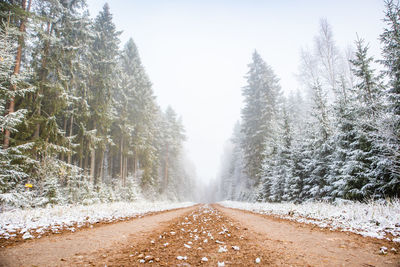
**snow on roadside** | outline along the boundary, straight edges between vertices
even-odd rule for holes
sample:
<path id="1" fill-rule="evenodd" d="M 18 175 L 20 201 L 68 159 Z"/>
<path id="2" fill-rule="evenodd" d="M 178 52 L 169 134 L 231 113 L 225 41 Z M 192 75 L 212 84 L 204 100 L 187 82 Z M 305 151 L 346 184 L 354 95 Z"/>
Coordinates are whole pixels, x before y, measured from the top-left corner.
<path id="1" fill-rule="evenodd" d="M 40 238 L 43 233 L 50 231 L 56 233 L 63 229 L 75 231 L 75 227 L 81 227 L 88 224 L 93 224 L 99 222 L 111 222 L 132 217 L 143 215 L 150 212 L 155 212 L 191 206 L 195 204 L 191 202 L 174 203 L 166 202 L 117 202 L 113 203 L 108 203 L 89 205 L 90 206 L 78 205 L 54 206 L 54 207 L 30 209 L 26 210 L 21 209 L 0 213 L 0 238 L 8 239 L 23 233 L 23 239 L 34 238 Z"/>
<path id="2" fill-rule="evenodd" d="M 314 224 L 320 227 L 327 228 L 334 230 L 349 231 L 365 236 L 381 239 L 385 238 L 396 242 L 400 242 L 400 200 L 394 200 L 389 202 L 377 202 L 372 201 L 368 203 L 352 202 L 341 202 L 333 204 L 322 202 L 308 202 L 300 204 L 288 203 L 252 203 L 229 201 L 219 202 L 222 206 L 251 211 L 257 213 L 271 215 L 276 215 L 282 218 L 309 224 Z"/>

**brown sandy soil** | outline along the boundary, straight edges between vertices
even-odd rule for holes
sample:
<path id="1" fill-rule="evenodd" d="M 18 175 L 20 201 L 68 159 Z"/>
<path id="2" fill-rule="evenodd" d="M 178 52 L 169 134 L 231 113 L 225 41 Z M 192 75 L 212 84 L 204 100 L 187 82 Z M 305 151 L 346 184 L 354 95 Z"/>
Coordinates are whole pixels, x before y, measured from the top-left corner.
<path id="1" fill-rule="evenodd" d="M 89 228 L 93 229 L 94 228 L 101 227 L 105 225 L 113 224 L 119 222 L 128 221 L 146 216 L 157 214 L 161 213 L 166 211 L 162 211 L 160 212 L 149 212 L 141 214 L 134 215 L 129 217 L 122 217 L 110 220 L 106 220 L 93 223 L 86 222 L 85 224 L 78 227 L 78 224 L 76 223 L 72 225 L 65 226 L 61 225 L 56 225 L 60 227 L 55 231 L 52 230 L 52 227 L 44 228 L 40 228 L 45 231 L 38 233 L 33 228 L 30 232 L 34 237 L 38 239 L 56 234 L 63 234 L 67 233 L 76 232 Z M 23 234 L 19 232 L 20 229 L 15 232 L 16 236 L 8 239 L 0 238 L 0 248 L 20 245 L 22 243 L 26 242 L 30 242 L 30 239 L 23 239 Z M 70 230 L 73 229 L 73 231 Z"/>
<path id="2" fill-rule="evenodd" d="M 335 232 L 259 214 L 226 208 L 216 205 L 206 205 L 172 211 L 124 222 L 57 236 L 52 236 L 0 250 L 0 262 L 5 266 L 169 266 L 219 266 L 257 266 L 400 266 L 400 255 L 389 251 L 387 255 L 379 255 L 380 246 L 386 246 L 389 250 L 394 246 L 399 252 L 399 246 L 391 242 L 362 237 L 351 233 Z M 261 262 L 256 264 L 257 257 Z"/>
<path id="3" fill-rule="evenodd" d="M 143 265 L 160 266 L 218 266 L 218 262 L 223 266 L 240 266 L 255 265 L 255 260 L 259 257 L 261 266 L 273 266 L 276 259 L 279 255 L 275 250 L 265 250 L 259 246 L 256 242 L 248 237 L 248 230 L 240 227 L 238 224 L 228 217 L 223 215 L 211 206 L 205 205 L 181 217 L 177 218 L 167 227 L 163 228 L 144 239 L 137 242 L 133 242 L 125 248 L 111 255 L 101 259 L 101 252 L 89 258 L 84 262 L 91 263 L 96 266 L 139 266 Z"/>
<path id="4" fill-rule="evenodd" d="M 0 248 L 0 266 L 63 266 L 75 265 L 70 262 L 75 259 L 80 259 L 97 251 L 107 249 L 113 249 L 125 246 L 128 241 L 141 239 L 145 236 L 150 234 L 156 229 L 167 226 L 171 220 L 197 208 L 195 207 L 179 209 L 161 212 L 123 222 L 102 225 L 92 229 L 90 228 L 83 229 L 74 233 L 69 232 L 65 232 L 61 234 L 55 234 L 38 239 L 31 240 L 5 248 Z"/>
<path id="5" fill-rule="evenodd" d="M 400 266 L 399 244 L 385 240 L 363 237 L 354 233 L 334 231 L 310 225 L 277 218 L 272 216 L 256 214 L 251 212 L 226 208 L 219 206 L 215 206 L 222 214 L 231 218 L 239 223 L 243 227 L 247 227 L 251 230 L 248 237 L 267 250 L 273 250 L 278 252 L 279 256 L 274 265 L 279 266 Z M 380 255 L 380 248 L 383 246 L 387 247 L 389 251 L 387 255 Z M 390 251 L 394 247 L 397 253 Z"/>

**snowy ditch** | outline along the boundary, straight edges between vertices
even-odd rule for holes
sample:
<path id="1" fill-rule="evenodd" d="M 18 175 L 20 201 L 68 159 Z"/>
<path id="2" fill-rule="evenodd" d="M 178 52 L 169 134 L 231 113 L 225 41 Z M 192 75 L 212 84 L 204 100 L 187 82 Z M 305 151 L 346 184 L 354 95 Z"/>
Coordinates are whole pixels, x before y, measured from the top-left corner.
<path id="1" fill-rule="evenodd" d="M 219 202 L 222 206 L 251 211 L 257 213 L 269 215 L 275 215 L 281 218 L 292 220 L 302 223 L 313 224 L 323 228 L 328 228 L 332 230 L 347 231 L 359 234 L 363 236 L 390 240 L 396 242 L 400 242 L 400 200 L 394 200 L 389 202 L 374 202 L 372 201 L 368 203 L 348 202 L 333 204 L 321 202 L 309 202 L 300 204 L 288 203 L 252 203 L 229 201 Z"/>
<path id="2" fill-rule="evenodd" d="M 68 230 L 73 232 L 78 228 L 100 222 L 111 222 L 123 220 L 144 215 L 148 213 L 168 210 L 192 206 L 196 203 L 188 202 L 177 203 L 163 202 L 135 202 L 131 203 L 123 202 L 117 202 L 115 203 L 94 204 L 89 206 L 79 205 L 57 206 L 45 208 L 27 209 L 28 210 L 19 209 L 6 212 L 0 214 L 0 239 L 7 239 L 14 238 L 21 234 L 23 239 L 35 238 L 39 238 L 45 233 L 49 232 L 58 233 L 62 230 Z"/>

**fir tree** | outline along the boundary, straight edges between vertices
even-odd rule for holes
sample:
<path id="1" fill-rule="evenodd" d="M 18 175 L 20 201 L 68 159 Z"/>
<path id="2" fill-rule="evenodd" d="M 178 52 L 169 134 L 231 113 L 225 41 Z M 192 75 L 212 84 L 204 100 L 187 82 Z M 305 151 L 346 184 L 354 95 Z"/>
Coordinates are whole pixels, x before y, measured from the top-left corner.
<path id="1" fill-rule="evenodd" d="M 32 162 L 25 156 L 26 150 L 31 149 L 31 144 L 17 144 L 13 141 L 14 144 L 10 147 L 10 142 L 11 133 L 17 132 L 17 126 L 24 121 L 27 110 L 24 109 L 14 110 L 6 112 L 6 102 L 8 105 L 14 101 L 15 97 L 22 97 L 26 94 L 34 91 L 34 87 L 29 83 L 29 77 L 30 73 L 25 71 L 15 71 L 15 59 L 20 51 L 20 45 L 16 45 L 15 38 L 20 33 L 8 23 L 4 23 L 0 28 L 0 119 L 0 128 L 2 133 L 4 133 L 3 145 L 0 149 L 0 192 L 3 193 L 15 187 L 19 183 L 26 180 L 28 176 L 27 171 L 28 163 Z"/>
<path id="2" fill-rule="evenodd" d="M 381 63 L 387 68 L 385 73 L 389 80 L 388 90 L 386 95 L 388 100 L 387 113 L 382 122 L 385 127 L 382 127 L 380 134 L 381 138 L 379 144 L 382 154 L 376 167 L 379 168 L 380 176 L 379 184 L 381 193 L 385 195 L 399 196 L 400 188 L 400 99 L 400 52 L 399 48 L 400 42 L 400 5 L 398 1 L 389 0 L 385 2 L 386 8 L 384 21 L 387 25 L 380 37 L 381 42 L 383 45 L 382 53 L 383 59 Z"/>
<path id="3" fill-rule="evenodd" d="M 91 73 L 89 79 L 88 104 L 90 108 L 91 117 L 89 129 L 96 131 L 96 142 L 92 143 L 90 149 L 91 153 L 90 176 L 94 182 L 98 182 L 97 178 L 103 179 L 104 173 L 104 163 L 106 147 L 109 145 L 109 138 L 111 122 L 112 91 L 116 88 L 115 79 L 119 53 L 118 49 L 120 32 L 117 31 L 112 19 L 109 6 L 105 4 L 102 11 L 98 15 L 94 21 L 93 28 L 95 35 L 91 49 L 90 61 L 91 69 Z"/>
<path id="4" fill-rule="evenodd" d="M 364 198 L 369 197 L 376 192 L 376 186 L 377 178 L 374 168 L 374 161 L 378 154 L 377 148 L 375 144 L 375 140 L 377 135 L 377 119 L 382 113 L 382 103 L 380 99 L 381 91 L 381 85 L 371 66 L 373 58 L 368 56 L 368 46 L 365 46 L 362 39 L 356 40 L 356 47 L 355 58 L 351 60 L 352 70 L 356 80 L 356 84 L 353 90 L 349 95 L 350 107 L 347 107 L 347 117 L 342 121 L 347 122 L 347 129 L 345 129 L 347 133 L 346 143 L 344 147 L 346 151 L 341 173 L 343 174 L 346 184 L 343 192 L 347 198 L 357 199 L 360 200 Z"/>
<path id="5" fill-rule="evenodd" d="M 266 156 L 268 157 L 274 153 L 274 147 L 268 147 L 268 151 L 266 151 L 266 143 L 274 138 L 274 133 L 273 124 L 277 111 L 277 106 L 280 90 L 278 80 L 272 70 L 263 60 L 256 51 L 253 54 L 253 60 L 249 67 L 249 71 L 246 77 L 247 81 L 247 85 L 243 89 L 243 93 L 245 105 L 242 111 L 242 123 L 243 139 L 242 145 L 244 153 L 245 167 L 245 171 L 250 180 L 249 183 L 250 186 L 258 186 L 260 182 L 262 174 L 262 164 Z"/>

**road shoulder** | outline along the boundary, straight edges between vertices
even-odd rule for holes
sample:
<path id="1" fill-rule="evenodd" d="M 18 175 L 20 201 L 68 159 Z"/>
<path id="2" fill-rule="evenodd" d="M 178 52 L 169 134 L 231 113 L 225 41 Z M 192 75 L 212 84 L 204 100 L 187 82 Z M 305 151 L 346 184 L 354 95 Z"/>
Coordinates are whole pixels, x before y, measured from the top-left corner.
<path id="1" fill-rule="evenodd" d="M 254 239 L 263 247 L 278 251 L 284 261 L 276 265 L 297 265 L 301 262 L 306 263 L 312 266 L 400 266 L 400 261 L 399 254 L 390 253 L 383 255 L 379 254 L 381 246 L 386 246 L 390 249 L 394 247 L 399 250 L 398 245 L 392 242 L 370 238 L 366 238 L 352 233 L 344 232 L 332 231 L 314 226 L 254 213 L 215 205 L 214 207 L 220 211 L 221 213 L 235 221 L 239 222 L 242 227 L 248 228 Z"/>

